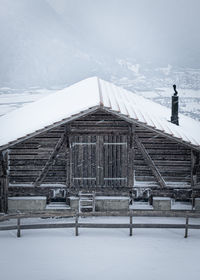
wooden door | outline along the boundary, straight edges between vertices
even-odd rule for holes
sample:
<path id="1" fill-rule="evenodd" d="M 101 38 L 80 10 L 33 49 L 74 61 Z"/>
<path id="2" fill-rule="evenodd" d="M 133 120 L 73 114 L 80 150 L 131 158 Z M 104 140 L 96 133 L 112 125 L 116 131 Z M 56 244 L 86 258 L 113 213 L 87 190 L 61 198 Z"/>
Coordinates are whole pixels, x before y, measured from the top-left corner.
<path id="1" fill-rule="evenodd" d="M 71 136 L 70 143 L 70 185 L 76 188 L 93 187 L 97 186 L 96 185 L 96 147 L 97 137 L 95 136 L 84 135 L 82 136 Z"/>
<path id="2" fill-rule="evenodd" d="M 127 173 L 128 167 L 128 159 L 127 154 L 128 156 L 127 150 L 128 152 L 127 145 L 127 136 L 125 135 L 119 136 L 121 135 L 111 135 L 107 136 L 104 136 L 103 147 L 103 185 L 106 187 L 127 187 L 128 179 L 128 171 Z"/>
<path id="3" fill-rule="evenodd" d="M 127 135 L 98 135 L 94 136 L 88 135 L 83 135 L 81 136 L 71 136 L 70 143 L 70 185 L 78 189 L 84 188 L 107 187 L 111 188 L 116 187 L 128 187 L 128 148 Z"/>

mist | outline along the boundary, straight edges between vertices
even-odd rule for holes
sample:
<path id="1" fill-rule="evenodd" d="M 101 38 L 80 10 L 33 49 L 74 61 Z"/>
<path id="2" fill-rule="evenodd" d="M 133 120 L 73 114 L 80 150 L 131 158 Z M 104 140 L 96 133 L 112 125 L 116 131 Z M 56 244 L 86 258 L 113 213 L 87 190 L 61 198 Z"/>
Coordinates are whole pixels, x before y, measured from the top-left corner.
<path id="1" fill-rule="evenodd" d="M 167 67 L 200 69 L 200 37 L 199 33 L 200 21 L 199 17 L 200 5 L 199 0 L 150 0 L 100 0 L 0 0 L 0 36 L 1 40 L 0 49 L 0 86 L 20 87 L 39 86 L 49 87 L 67 85 L 90 76 L 96 75 L 109 80 L 114 76 L 118 79 L 125 77 L 130 78 L 138 77 L 138 72 L 133 70 L 135 65 L 139 65 L 139 69 L 143 69 L 141 75 L 150 77 L 147 70 Z M 153 75 L 159 75 L 157 70 Z M 126 65 L 133 65 L 132 69 Z M 129 64 L 125 65 L 124 61 Z"/>

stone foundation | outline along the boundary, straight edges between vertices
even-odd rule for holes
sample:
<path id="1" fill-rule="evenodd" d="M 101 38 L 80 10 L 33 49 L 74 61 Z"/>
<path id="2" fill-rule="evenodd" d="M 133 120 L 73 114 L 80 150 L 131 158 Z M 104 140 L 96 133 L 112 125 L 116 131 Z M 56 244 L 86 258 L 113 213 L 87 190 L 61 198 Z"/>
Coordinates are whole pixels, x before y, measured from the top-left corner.
<path id="1" fill-rule="evenodd" d="M 200 198 L 195 198 L 195 210 L 200 211 Z"/>
<path id="2" fill-rule="evenodd" d="M 95 198 L 95 211 L 128 211 L 129 209 L 129 197 L 113 196 L 98 196 L 96 197 Z M 74 196 L 69 198 L 71 210 L 78 210 L 79 208 L 79 198 Z"/>
<path id="3" fill-rule="evenodd" d="M 100 196 L 95 198 L 95 210 L 98 211 L 125 211 L 129 210 L 129 197 L 109 197 L 110 196 L 106 197 Z"/>
<path id="4" fill-rule="evenodd" d="M 171 198 L 169 197 L 153 197 L 153 209 L 156 210 L 171 210 Z"/>
<path id="5" fill-rule="evenodd" d="M 8 212 L 18 212 L 16 211 L 24 212 L 37 211 L 41 211 L 45 210 L 46 206 L 46 197 L 44 196 L 30 197 L 26 196 L 28 197 L 23 196 L 25 197 L 8 197 Z"/>
<path id="6" fill-rule="evenodd" d="M 71 208 L 71 210 L 77 210 L 78 212 L 79 206 L 79 198 L 74 196 L 70 197 L 69 198 L 69 204 Z"/>

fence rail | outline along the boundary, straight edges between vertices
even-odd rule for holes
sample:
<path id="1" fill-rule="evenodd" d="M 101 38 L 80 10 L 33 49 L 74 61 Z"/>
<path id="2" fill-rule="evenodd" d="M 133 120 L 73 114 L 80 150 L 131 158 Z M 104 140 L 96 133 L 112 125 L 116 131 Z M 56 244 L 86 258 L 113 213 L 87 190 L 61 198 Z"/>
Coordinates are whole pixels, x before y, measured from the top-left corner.
<path id="1" fill-rule="evenodd" d="M 133 233 L 133 229 L 140 228 L 164 229 L 165 228 L 181 229 L 185 229 L 184 237 L 187 238 L 189 229 L 200 229 L 200 224 L 190 224 L 189 221 L 190 218 L 200 218 L 200 212 L 192 211 L 176 210 L 166 211 L 144 210 L 135 210 L 131 211 L 121 212 L 116 211 L 112 212 L 102 212 L 82 213 L 70 212 L 72 213 L 62 212 L 58 212 L 54 213 L 50 212 L 26 213 L 19 213 L 4 215 L 0 216 L 0 222 L 12 219 L 16 219 L 16 225 L 0 226 L 0 231 L 17 230 L 17 237 L 21 237 L 21 230 L 34 229 L 42 229 L 65 228 L 75 228 L 75 235 L 78 236 L 79 234 L 79 228 L 125 228 L 129 229 L 129 234 L 131 237 Z M 180 223 L 176 224 L 160 223 L 134 223 L 134 217 L 180 217 L 185 218 L 185 223 L 181 224 Z M 119 217 L 120 216 L 129 217 L 129 223 L 96 223 L 92 222 L 88 223 L 84 223 L 79 221 L 79 217 L 102 217 L 105 216 Z M 34 224 L 21 224 L 21 219 L 32 218 L 49 218 L 52 217 L 56 217 L 65 218 L 70 217 L 74 218 L 74 222 L 64 223 L 56 223 Z"/>

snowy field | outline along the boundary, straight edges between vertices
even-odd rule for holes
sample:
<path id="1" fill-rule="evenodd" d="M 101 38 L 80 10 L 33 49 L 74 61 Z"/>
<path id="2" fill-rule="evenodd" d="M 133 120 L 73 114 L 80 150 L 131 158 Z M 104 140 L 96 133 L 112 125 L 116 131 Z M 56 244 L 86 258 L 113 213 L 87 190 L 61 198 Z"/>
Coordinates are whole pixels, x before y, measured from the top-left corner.
<path id="1" fill-rule="evenodd" d="M 139 229 L 133 230 L 133 236 L 130 238 L 128 229 L 85 229 L 79 229 L 79 236 L 75 238 L 74 229 L 59 229 L 23 230 L 21 239 L 16 237 L 16 230 L 4 232 L 0 232 L 0 279 L 5 280 L 12 280 L 16 279 L 25 280 L 76 280 L 83 279 L 90 280 L 117 279 L 160 280 L 174 280 L 199 279 L 200 271 L 199 261 L 200 257 L 200 230 L 189 230 L 189 237 L 184 239 L 184 229 Z M 184 219 L 178 218 L 135 218 L 134 222 L 145 222 L 184 223 Z M 128 218 L 121 217 L 113 218 L 108 217 L 104 218 L 99 217 L 97 218 L 86 218 L 81 221 L 128 223 Z M 200 219 L 193 219 L 192 223 L 200 223 Z M 37 220 L 36 222 L 49 222 L 49 220 Z M 64 220 L 56 219 L 57 223 L 64 222 Z M 68 219 L 69 223 L 73 219 Z M 26 219 L 25 223 L 29 223 Z M 0 224 L 6 224 L 6 222 Z"/>
<path id="2" fill-rule="evenodd" d="M 38 88 L 24 89 L 20 90 L 18 89 L 4 88 L 0 88 L 0 116 L 1 116 L 25 105 L 31 103 L 57 91 L 62 88 L 61 86 L 54 89 L 46 89 Z M 179 94 L 180 98 L 180 112 L 197 120 L 200 120 L 200 90 L 185 89 L 181 89 Z M 171 106 L 171 96 L 173 92 L 171 88 L 158 88 L 153 91 L 135 91 L 138 94 L 153 101 L 170 108 Z M 132 85 L 130 89 L 126 84 L 120 84 L 118 85 L 127 88 L 134 91 Z M 63 86 L 64 89 L 67 85 Z"/>

